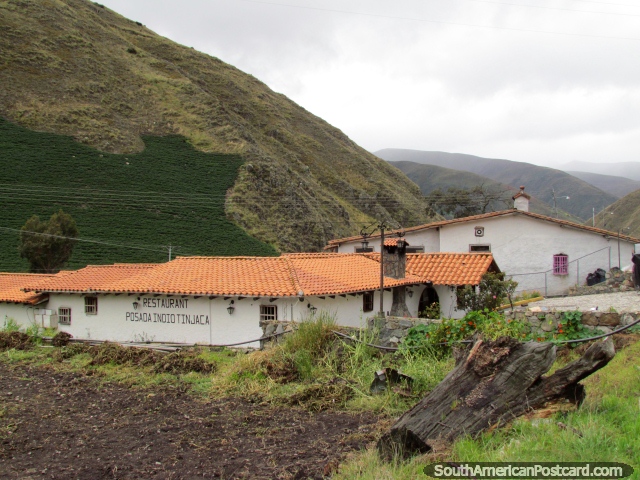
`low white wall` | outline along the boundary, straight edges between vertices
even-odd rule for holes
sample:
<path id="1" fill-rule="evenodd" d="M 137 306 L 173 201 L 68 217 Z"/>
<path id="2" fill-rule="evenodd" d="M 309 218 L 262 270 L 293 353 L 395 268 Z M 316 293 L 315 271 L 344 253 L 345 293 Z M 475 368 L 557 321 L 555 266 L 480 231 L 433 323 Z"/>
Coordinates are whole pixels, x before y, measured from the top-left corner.
<path id="1" fill-rule="evenodd" d="M 12 319 L 24 329 L 34 323 L 34 310 L 42 307 L 35 307 L 30 305 L 6 303 L 0 303 L 0 328 L 4 327 L 9 319 Z"/>

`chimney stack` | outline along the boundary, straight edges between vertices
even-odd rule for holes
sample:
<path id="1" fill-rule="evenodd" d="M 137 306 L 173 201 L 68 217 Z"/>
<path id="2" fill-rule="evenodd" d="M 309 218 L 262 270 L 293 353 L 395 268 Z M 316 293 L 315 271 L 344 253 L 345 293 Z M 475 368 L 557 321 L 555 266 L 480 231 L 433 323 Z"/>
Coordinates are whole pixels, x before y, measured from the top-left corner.
<path id="1" fill-rule="evenodd" d="M 406 274 L 406 248 L 408 243 L 402 238 L 391 238 L 385 242 L 383 260 L 383 271 L 385 276 L 397 279 L 405 278 Z M 409 317 L 411 314 L 406 304 L 406 286 L 392 287 L 392 305 L 390 311 L 390 316 L 403 317 Z"/>
<path id="2" fill-rule="evenodd" d="M 520 186 L 520 191 L 515 195 L 511 198 L 514 200 L 514 208 L 518 210 L 528 212 L 529 210 L 529 202 L 531 198 L 528 194 L 524 192 L 526 186 Z"/>

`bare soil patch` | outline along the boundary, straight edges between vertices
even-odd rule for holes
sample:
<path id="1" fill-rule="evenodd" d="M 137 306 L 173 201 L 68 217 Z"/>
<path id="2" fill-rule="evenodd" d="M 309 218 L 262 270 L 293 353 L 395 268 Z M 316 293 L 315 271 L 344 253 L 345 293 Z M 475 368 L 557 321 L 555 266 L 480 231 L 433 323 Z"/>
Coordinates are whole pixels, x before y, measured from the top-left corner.
<path id="1" fill-rule="evenodd" d="M 370 414 L 359 415 L 330 411 L 311 414 L 303 409 L 276 407 L 235 399 L 205 401 L 178 387 L 151 390 L 130 388 L 119 384 L 104 384 L 87 375 L 60 372 L 50 368 L 0 363 L 0 479 L 136 479 L 249 478 L 318 479 L 330 475 L 347 452 L 363 448 L 373 440 L 379 418 Z"/>

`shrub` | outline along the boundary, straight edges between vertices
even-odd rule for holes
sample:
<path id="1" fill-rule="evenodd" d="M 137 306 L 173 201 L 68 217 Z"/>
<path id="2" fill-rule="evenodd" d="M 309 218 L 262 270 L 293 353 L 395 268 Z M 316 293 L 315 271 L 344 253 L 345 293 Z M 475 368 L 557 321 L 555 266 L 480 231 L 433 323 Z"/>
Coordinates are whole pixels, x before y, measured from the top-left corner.
<path id="1" fill-rule="evenodd" d="M 517 282 L 505 278 L 505 273 L 485 273 L 482 278 L 477 288 L 468 284 L 458 292 L 458 306 L 460 309 L 473 311 L 494 310 L 507 301 L 511 301 L 512 296 L 517 286 Z"/>
<path id="2" fill-rule="evenodd" d="M 527 324 L 520 321 L 505 319 L 503 315 L 495 311 L 486 310 L 480 311 L 472 311 L 460 319 L 443 319 L 441 323 L 426 325 L 418 325 L 409 329 L 405 338 L 402 343 L 402 348 L 406 350 L 415 349 L 431 349 L 441 355 L 446 354 L 450 351 L 452 344 L 469 338 L 476 332 L 482 333 L 483 338 L 496 339 L 503 336 L 507 336 L 523 340 L 528 339 L 529 329 Z"/>
<path id="3" fill-rule="evenodd" d="M 434 302 L 429 305 L 421 312 L 419 312 L 419 318 L 435 319 L 440 319 L 441 310 L 439 302 Z"/>
<path id="4" fill-rule="evenodd" d="M 13 318 L 7 317 L 5 316 L 4 324 L 2 330 L 0 331 L 5 332 L 16 332 L 20 330 L 20 326 L 18 324 Z"/>

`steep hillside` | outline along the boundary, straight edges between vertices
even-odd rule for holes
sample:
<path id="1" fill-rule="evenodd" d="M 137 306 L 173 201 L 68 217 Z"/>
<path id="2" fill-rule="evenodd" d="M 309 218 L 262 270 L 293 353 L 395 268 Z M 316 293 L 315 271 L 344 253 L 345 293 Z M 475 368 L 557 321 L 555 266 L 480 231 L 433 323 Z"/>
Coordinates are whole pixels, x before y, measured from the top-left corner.
<path id="1" fill-rule="evenodd" d="M 120 262 L 162 262 L 167 260 L 170 246 L 174 255 L 276 255 L 275 249 L 249 236 L 240 228 L 224 217 L 225 191 L 233 186 L 243 159 L 236 155 L 216 155 L 196 151 L 180 136 L 145 137 L 145 150 L 136 154 L 106 154 L 76 142 L 69 137 L 30 131 L 0 119 L 0 170 L 2 174 L 0 197 L 3 207 L 0 212 L 0 271 L 18 271 L 28 269 L 28 263 L 18 257 L 18 231 L 31 215 L 36 214 L 45 220 L 60 208 L 74 217 L 83 241 L 76 244 L 69 267 L 76 268 L 91 264 L 104 264 Z"/>
<path id="2" fill-rule="evenodd" d="M 571 175 L 584 181 L 598 188 L 619 198 L 639 189 L 640 189 L 640 181 L 630 179 L 618 176 L 598 174 L 589 172 L 575 171 L 566 171 Z"/>
<path id="3" fill-rule="evenodd" d="M 594 173 L 606 175 L 612 175 L 631 179 L 632 180 L 640 181 L 640 161 L 630 162 L 597 163 L 581 161 L 572 161 L 565 164 L 561 165 L 562 170 L 567 171 L 577 171 Z"/>
<path id="4" fill-rule="evenodd" d="M 495 181 L 515 187 L 525 184 L 527 192 L 541 200 L 553 205 L 553 191 L 555 191 L 556 202 L 558 207 L 577 217 L 585 220 L 591 217 L 593 208 L 597 210 L 616 201 L 616 197 L 562 171 L 527 163 L 498 159 L 489 159 L 470 155 L 449 153 L 398 149 L 385 149 L 374 153 L 379 157 L 389 161 L 409 161 L 471 172 L 487 177 Z M 563 198 L 567 196 L 571 199 Z"/>
<path id="5" fill-rule="evenodd" d="M 596 215 L 596 226 L 613 231 L 621 230 L 625 234 L 633 236 L 640 237 L 640 190 L 636 190 L 617 201 Z"/>
<path id="6" fill-rule="evenodd" d="M 444 191 L 451 187 L 468 189 L 482 184 L 491 191 L 505 191 L 505 197 L 509 200 L 506 205 L 501 202 L 491 206 L 492 210 L 499 210 L 513 207 L 513 203 L 510 198 L 517 193 L 520 189 L 497 182 L 486 177 L 469 172 L 436 166 L 405 161 L 388 162 L 399 169 L 420 187 L 421 191 L 426 195 L 439 188 Z M 553 207 L 532 196 L 531 203 L 531 211 L 548 216 L 556 216 Z M 558 217 L 579 222 L 578 218 L 558 209 Z"/>
<path id="7" fill-rule="evenodd" d="M 74 136 L 77 141 L 106 152 L 130 154 L 144 150 L 143 135 L 183 134 L 195 148 L 203 152 L 240 155 L 244 163 L 234 185 L 227 194 L 226 216 L 254 236 L 285 251 L 321 248 L 328 239 L 353 233 L 373 218 L 390 218 L 405 226 L 427 222 L 421 191 L 400 172 L 353 143 L 343 133 L 267 87 L 258 80 L 213 57 L 179 45 L 148 30 L 141 23 L 123 18 L 101 5 L 84 0 L 17 0 L 0 2 L 0 50 L 3 54 L 0 69 L 0 116 L 31 129 Z M 215 174 L 208 181 L 216 182 Z"/>

